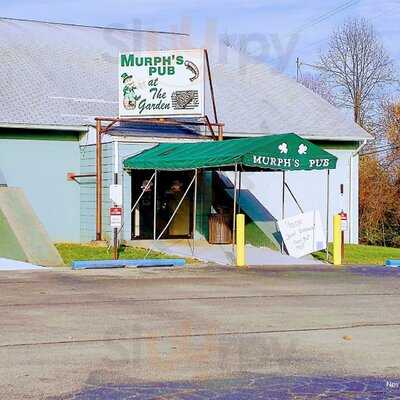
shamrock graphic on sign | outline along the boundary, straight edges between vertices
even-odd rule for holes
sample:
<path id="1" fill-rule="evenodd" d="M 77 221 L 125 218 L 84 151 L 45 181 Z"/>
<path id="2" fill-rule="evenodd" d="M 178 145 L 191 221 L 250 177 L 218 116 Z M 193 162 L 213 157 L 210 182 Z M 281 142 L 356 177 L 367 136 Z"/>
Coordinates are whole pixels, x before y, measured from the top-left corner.
<path id="1" fill-rule="evenodd" d="M 279 149 L 281 154 L 284 153 L 285 155 L 288 151 L 288 148 L 286 143 L 283 143 L 279 145 L 278 148 Z"/>
<path id="2" fill-rule="evenodd" d="M 298 148 L 298 154 L 306 154 L 308 147 L 306 145 L 302 144 L 300 144 Z"/>

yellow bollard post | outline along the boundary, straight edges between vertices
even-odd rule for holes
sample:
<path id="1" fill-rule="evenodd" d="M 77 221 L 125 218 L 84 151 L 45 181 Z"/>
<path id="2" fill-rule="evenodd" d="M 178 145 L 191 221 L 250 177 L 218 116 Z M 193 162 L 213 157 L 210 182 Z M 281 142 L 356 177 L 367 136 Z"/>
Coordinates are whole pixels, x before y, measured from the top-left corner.
<path id="1" fill-rule="evenodd" d="M 333 264 L 336 265 L 341 265 L 342 263 L 341 248 L 341 218 L 340 214 L 335 214 L 333 220 Z"/>
<path id="2" fill-rule="evenodd" d="M 243 214 L 237 214 L 236 219 L 236 263 L 238 267 L 241 267 L 245 265 L 245 215 Z"/>

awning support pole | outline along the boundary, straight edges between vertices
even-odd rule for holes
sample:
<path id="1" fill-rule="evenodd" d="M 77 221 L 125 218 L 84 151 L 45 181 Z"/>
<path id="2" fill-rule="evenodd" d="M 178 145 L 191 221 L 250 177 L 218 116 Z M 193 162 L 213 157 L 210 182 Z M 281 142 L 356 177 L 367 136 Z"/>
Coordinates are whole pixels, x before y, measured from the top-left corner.
<path id="1" fill-rule="evenodd" d="M 143 188 L 142 192 L 131 209 L 130 214 L 135 210 L 144 194 L 149 187 L 150 187 L 151 183 L 154 178 L 156 173 L 153 173 L 153 174 L 144 188 Z M 119 229 L 118 234 L 121 232 L 124 227 L 124 225 L 125 221 L 124 220 L 120 228 Z"/>
<path id="2" fill-rule="evenodd" d="M 330 171 L 328 168 L 327 173 L 327 189 L 326 196 L 327 194 L 326 207 L 326 259 L 328 262 L 329 256 L 328 242 L 329 238 L 329 207 L 330 201 L 329 203 L 330 191 Z"/>
<path id="3" fill-rule="evenodd" d="M 283 220 L 285 217 L 285 184 L 286 186 L 285 177 L 285 171 L 282 171 L 282 204 L 281 219 Z M 284 251 L 284 246 L 283 239 L 281 236 L 281 252 L 283 255 Z"/>
<path id="4" fill-rule="evenodd" d="M 234 187 L 233 206 L 233 210 L 232 239 L 232 246 L 233 266 L 235 262 L 235 253 L 236 233 L 236 212 L 237 194 L 237 190 L 238 170 L 238 166 L 236 162 L 235 166 Z"/>
<path id="5" fill-rule="evenodd" d="M 241 186 L 242 176 L 242 172 L 243 171 L 239 170 L 239 181 L 238 198 L 238 212 L 240 215 L 241 211 Z"/>
<path id="6" fill-rule="evenodd" d="M 157 170 L 155 170 L 154 175 L 154 191 L 153 195 L 154 199 L 153 210 L 153 240 L 157 239 L 156 238 L 157 218 L 156 220 L 157 212 Z"/>
<path id="7" fill-rule="evenodd" d="M 301 213 L 305 213 L 304 212 L 302 208 L 294 195 L 288 184 L 285 181 L 285 186 L 289 193 L 292 197 L 295 202 Z"/>
<path id="8" fill-rule="evenodd" d="M 199 170 L 195 169 L 195 173 L 194 190 L 194 199 L 193 218 L 193 239 L 192 256 L 194 256 L 195 250 L 195 241 L 196 229 L 197 209 L 197 197 L 198 177 L 198 171 Z"/>
<path id="9" fill-rule="evenodd" d="M 196 178 L 196 174 L 195 174 L 192 179 L 186 190 L 184 194 L 180 200 L 172 215 L 166 225 L 163 229 L 162 231 L 156 239 L 157 240 L 159 240 L 163 235 L 171 223 L 176 214 L 180 207 L 183 201 L 186 197 Z M 146 259 L 147 257 L 150 253 L 152 249 L 152 247 L 150 247 L 144 257 Z"/>
<path id="10" fill-rule="evenodd" d="M 286 186 L 285 179 L 285 171 L 283 171 L 282 174 L 282 214 L 282 219 L 286 218 L 285 217 L 285 184 Z"/>

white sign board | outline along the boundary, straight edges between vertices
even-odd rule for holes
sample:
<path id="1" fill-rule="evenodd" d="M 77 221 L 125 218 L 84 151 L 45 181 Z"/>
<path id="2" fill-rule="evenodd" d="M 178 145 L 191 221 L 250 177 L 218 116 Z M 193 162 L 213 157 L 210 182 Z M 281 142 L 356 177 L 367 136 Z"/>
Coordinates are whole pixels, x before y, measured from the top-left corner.
<path id="1" fill-rule="evenodd" d="M 121 228 L 122 224 L 122 208 L 120 207 L 111 207 L 110 210 L 110 226 L 113 228 Z"/>
<path id="2" fill-rule="evenodd" d="M 119 56 L 119 117 L 175 117 L 179 116 L 196 117 L 204 115 L 204 50 L 200 49 L 189 50 L 149 51 L 122 53 Z"/>
<path id="3" fill-rule="evenodd" d="M 322 225 L 319 210 L 309 212 L 305 213 L 278 221 L 278 226 L 279 228 L 289 255 L 293 256 L 298 258 L 316 251 L 321 250 L 326 248 L 326 241 Z"/>
<path id="4" fill-rule="evenodd" d="M 343 212 L 339 213 L 341 217 L 341 230 L 343 231 L 347 231 L 348 229 L 348 218 L 347 213 Z"/>
<path id="5" fill-rule="evenodd" d="M 121 206 L 122 204 L 122 197 L 123 199 L 122 192 L 122 185 L 118 184 L 111 184 L 109 188 L 110 200 L 115 204 Z"/>

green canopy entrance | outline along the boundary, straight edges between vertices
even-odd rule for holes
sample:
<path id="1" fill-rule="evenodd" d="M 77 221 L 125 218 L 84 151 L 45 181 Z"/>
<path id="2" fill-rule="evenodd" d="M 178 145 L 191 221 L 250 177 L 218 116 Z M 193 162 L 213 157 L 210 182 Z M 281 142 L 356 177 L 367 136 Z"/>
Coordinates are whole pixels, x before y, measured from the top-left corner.
<path id="1" fill-rule="evenodd" d="M 238 164 L 245 167 L 267 170 L 289 171 L 300 170 L 315 170 L 336 169 L 337 158 L 333 155 L 307 140 L 293 133 L 288 133 L 250 138 L 235 139 L 220 141 L 211 141 L 196 143 L 176 143 L 160 144 L 137 155 L 127 158 L 124 162 L 124 168 L 131 169 L 178 170 L 186 170 L 211 168 L 232 168 Z"/>
<path id="2" fill-rule="evenodd" d="M 193 245 L 192 250 L 193 256 L 195 245 L 197 192 L 198 170 L 203 169 L 219 169 L 235 171 L 233 196 L 232 241 L 233 250 L 235 245 L 235 233 L 237 209 L 237 204 L 240 211 L 240 198 L 237 194 L 241 189 L 241 172 L 248 171 L 282 171 L 282 219 L 285 219 L 285 195 L 286 189 L 294 200 L 303 214 L 303 211 L 285 180 L 285 171 L 318 170 L 327 170 L 327 201 L 326 224 L 328 229 L 329 211 L 329 171 L 336 168 L 337 158 L 333 155 L 307 140 L 293 133 L 288 133 L 251 138 L 234 139 L 221 141 L 205 141 L 194 143 L 162 143 L 137 155 L 125 159 L 123 163 L 125 169 L 155 170 L 154 172 L 131 209 L 131 213 L 135 210 L 145 192 L 154 184 L 153 204 L 154 208 L 153 217 L 153 240 L 159 240 L 171 223 L 192 186 L 194 186 L 193 237 Z M 167 223 L 159 235 L 157 231 L 157 178 L 159 171 L 176 171 L 179 170 L 194 170 L 193 177 Z"/>

